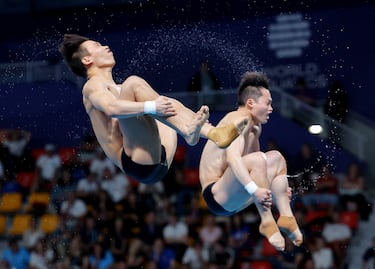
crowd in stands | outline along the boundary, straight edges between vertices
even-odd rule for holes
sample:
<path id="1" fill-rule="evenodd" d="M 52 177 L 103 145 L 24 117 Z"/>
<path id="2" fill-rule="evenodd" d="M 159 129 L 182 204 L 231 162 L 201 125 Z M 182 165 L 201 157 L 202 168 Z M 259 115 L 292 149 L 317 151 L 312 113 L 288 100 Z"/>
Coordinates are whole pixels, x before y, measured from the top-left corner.
<path id="1" fill-rule="evenodd" d="M 330 164 L 322 163 L 308 144 L 301 145 L 301 152 L 288 157 L 291 173 L 303 172 L 299 178 L 290 180 L 290 184 L 293 189 L 292 206 L 305 238 L 303 247 L 296 247 L 287 239 L 285 252 L 278 252 L 259 234 L 258 227 L 260 221 L 254 205 L 231 217 L 217 217 L 210 213 L 201 197 L 197 168 L 187 167 L 184 146 L 179 145 L 173 165 L 164 180 L 152 185 L 141 185 L 116 168 L 99 147 L 94 136 L 88 135 L 77 148 L 59 147 L 48 142 L 43 148 L 32 148 L 28 146 L 31 136 L 28 132 L 16 130 L 1 130 L 0 179 L 1 184 L 0 215 L 4 217 L 5 223 L 0 232 L 1 239 L 7 244 L 1 255 L 0 268 L 35 269 L 55 268 L 60 269 L 76 268 L 89 269 L 134 269 L 138 268 L 159 269 L 216 269 L 249 268 L 306 269 L 310 268 L 337 269 L 345 263 L 346 250 L 360 220 L 366 221 L 372 209 L 366 198 L 365 191 L 366 181 L 360 173 L 361 168 L 356 162 L 341 173 L 334 173 Z M 7 211 L 4 196 L 10 193 L 21 194 L 21 207 Z M 25 225 L 15 223 L 16 216 L 28 216 Z M 47 202 L 41 198 L 32 199 L 35 194 L 47 194 Z M 278 147 L 275 142 L 270 147 Z M 25 178 L 25 174 L 32 175 Z"/>

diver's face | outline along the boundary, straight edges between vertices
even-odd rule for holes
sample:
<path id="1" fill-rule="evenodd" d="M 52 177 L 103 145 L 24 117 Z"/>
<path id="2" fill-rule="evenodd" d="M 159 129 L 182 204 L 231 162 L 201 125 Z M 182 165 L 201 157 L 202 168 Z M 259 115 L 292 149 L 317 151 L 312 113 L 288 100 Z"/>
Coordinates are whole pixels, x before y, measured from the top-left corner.
<path id="1" fill-rule="evenodd" d="M 83 57 L 82 62 L 83 60 L 84 64 L 89 64 L 94 65 L 99 67 L 112 66 L 115 64 L 115 60 L 112 52 L 108 46 L 105 46 L 98 42 L 91 40 L 89 40 L 84 42 L 80 45 L 87 50 L 88 54 L 88 55 Z"/>
<path id="2" fill-rule="evenodd" d="M 262 124 L 267 123 L 269 116 L 272 112 L 273 111 L 272 104 L 272 99 L 269 90 L 262 88 L 261 90 L 262 94 L 258 99 L 254 101 L 252 108 L 252 114 L 257 123 L 261 123 Z"/>

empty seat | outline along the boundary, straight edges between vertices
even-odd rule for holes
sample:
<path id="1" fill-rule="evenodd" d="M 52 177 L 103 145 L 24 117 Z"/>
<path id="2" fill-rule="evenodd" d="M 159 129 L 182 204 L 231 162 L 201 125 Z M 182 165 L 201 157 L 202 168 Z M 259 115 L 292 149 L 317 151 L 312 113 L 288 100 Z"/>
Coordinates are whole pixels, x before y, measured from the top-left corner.
<path id="1" fill-rule="evenodd" d="M 13 213 L 17 212 L 21 209 L 22 205 L 22 194 L 18 192 L 13 192 L 15 193 L 5 193 L 1 195 L 0 206 L 0 212 L 9 213 Z"/>
<path id="2" fill-rule="evenodd" d="M 253 269 L 272 269 L 272 264 L 269 262 L 265 260 L 259 260 L 257 261 L 251 261 L 250 264 L 250 268 Z"/>
<path id="3" fill-rule="evenodd" d="M 40 211 L 38 212 L 44 211 L 48 208 L 50 201 L 50 193 L 46 192 L 32 192 L 29 196 L 29 198 L 26 207 L 26 211 L 30 211 L 33 210 Z"/>
<path id="4" fill-rule="evenodd" d="M 321 210 L 316 210 L 318 211 L 308 211 L 305 217 L 306 222 L 309 223 L 310 223 L 318 219 L 322 218 L 326 218 L 329 212 Z"/>
<path id="5" fill-rule="evenodd" d="M 59 216 L 56 214 L 45 214 L 41 216 L 40 221 L 40 227 L 43 232 L 47 234 L 48 234 L 52 233 L 56 231 L 59 225 Z"/>
<path id="6" fill-rule="evenodd" d="M 178 164 L 183 164 L 185 162 L 186 158 L 186 146 L 182 145 L 178 145 L 176 149 L 173 161 Z"/>
<path id="7" fill-rule="evenodd" d="M 1 191 L 3 192 L 1 193 L 12 193 L 19 192 L 21 191 L 20 186 L 17 182 L 11 181 L 6 181 L 2 187 Z"/>
<path id="8" fill-rule="evenodd" d="M 31 151 L 34 160 L 36 160 L 42 155 L 46 153 L 44 152 L 46 152 L 44 148 L 36 148 L 32 149 L 32 153 Z"/>
<path id="9" fill-rule="evenodd" d="M 7 224 L 7 220 L 5 215 L 0 215 L 0 235 L 5 235 L 6 233 Z"/>
<path id="10" fill-rule="evenodd" d="M 261 255 L 265 257 L 275 257 L 279 255 L 279 253 L 277 249 L 270 243 L 266 237 L 264 237 L 263 236 L 262 241 Z"/>
<path id="11" fill-rule="evenodd" d="M 200 186 L 199 171 L 199 169 L 197 168 L 187 168 L 182 172 L 184 173 L 185 183 L 187 186 L 195 188 Z"/>
<path id="12" fill-rule="evenodd" d="M 199 204 L 199 208 L 204 209 L 202 210 L 207 210 L 208 208 L 208 206 L 201 192 L 198 193 Z"/>
<path id="13" fill-rule="evenodd" d="M 10 235 L 22 235 L 30 226 L 32 216 L 29 214 L 17 214 L 16 216 L 15 214 L 12 220 L 9 232 Z"/>
<path id="14" fill-rule="evenodd" d="M 328 212 L 329 211 L 318 210 L 316 211 L 308 211 L 305 217 L 306 222 L 309 224 L 309 228 L 311 232 L 321 233 L 323 229 L 325 222 L 329 219 Z"/>
<path id="15" fill-rule="evenodd" d="M 22 187 L 27 189 L 31 189 L 32 185 L 33 187 L 34 182 L 36 179 L 36 175 L 34 171 L 29 171 L 25 172 L 21 172 L 17 173 L 16 178 L 18 184 Z"/>
<path id="16" fill-rule="evenodd" d="M 355 231 L 358 227 L 359 220 L 359 216 L 357 212 L 353 211 L 344 211 L 340 213 L 340 221 L 343 223 L 348 225 L 352 231 Z"/>
<path id="17" fill-rule="evenodd" d="M 69 164 L 71 161 L 73 157 L 76 153 L 76 148 L 74 147 L 63 147 L 58 150 L 58 153 L 60 157 L 62 164 Z"/>

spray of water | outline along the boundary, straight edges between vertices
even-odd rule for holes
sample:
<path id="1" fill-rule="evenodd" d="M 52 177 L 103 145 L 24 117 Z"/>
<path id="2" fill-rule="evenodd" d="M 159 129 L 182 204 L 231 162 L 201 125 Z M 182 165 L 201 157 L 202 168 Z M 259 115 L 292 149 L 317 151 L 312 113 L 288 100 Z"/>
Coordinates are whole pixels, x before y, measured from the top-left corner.
<path id="1" fill-rule="evenodd" d="M 210 30 L 198 24 L 196 25 L 183 25 L 164 27 L 159 27 L 151 32 L 144 40 L 138 41 L 137 48 L 128 65 L 124 72 L 129 73 L 133 73 L 135 69 L 138 72 L 152 72 L 158 74 L 163 70 L 172 70 L 181 66 L 190 61 L 195 61 L 203 57 L 216 59 L 222 62 L 219 67 L 229 75 L 238 78 L 243 72 L 257 69 L 260 63 L 253 55 L 247 44 L 243 42 L 238 42 L 239 37 L 234 35 L 229 29 L 222 28 L 218 31 Z"/>

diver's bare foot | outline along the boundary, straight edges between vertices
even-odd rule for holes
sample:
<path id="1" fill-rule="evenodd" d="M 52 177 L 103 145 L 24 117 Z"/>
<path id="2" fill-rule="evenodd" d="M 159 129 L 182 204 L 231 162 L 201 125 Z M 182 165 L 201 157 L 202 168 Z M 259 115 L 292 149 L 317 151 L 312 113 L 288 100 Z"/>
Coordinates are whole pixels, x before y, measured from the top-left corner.
<path id="1" fill-rule="evenodd" d="M 221 148 L 225 148 L 229 146 L 232 142 L 232 141 L 238 137 L 240 133 L 244 130 L 248 123 L 248 118 L 242 118 L 230 124 L 224 126 L 218 127 L 213 127 L 208 133 L 207 138 L 213 141 L 217 146 Z"/>
<path id="2" fill-rule="evenodd" d="M 303 243 L 303 236 L 300 230 L 296 221 L 295 217 L 291 216 L 280 216 L 277 222 L 277 224 L 282 232 L 283 232 L 290 238 L 294 245 L 299 246 Z"/>
<path id="3" fill-rule="evenodd" d="M 266 222 L 261 222 L 261 223 L 259 227 L 259 232 L 268 239 L 269 243 L 277 249 L 277 250 L 282 251 L 285 249 L 285 241 L 278 228 L 276 223 L 273 219 L 272 221 Z"/>
<path id="4" fill-rule="evenodd" d="M 199 140 L 201 135 L 200 134 L 202 127 L 207 121 L 209 117 L 209 110 L 208 106 L 202 106 L 199 111 L 196 112 L 193 119 L 192 123 L 189 125 L 187 134 L 185 137 L 186 142 L 190 145 L 193 146 L 197 144 Z"/>

